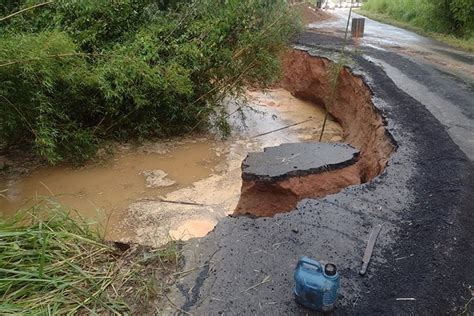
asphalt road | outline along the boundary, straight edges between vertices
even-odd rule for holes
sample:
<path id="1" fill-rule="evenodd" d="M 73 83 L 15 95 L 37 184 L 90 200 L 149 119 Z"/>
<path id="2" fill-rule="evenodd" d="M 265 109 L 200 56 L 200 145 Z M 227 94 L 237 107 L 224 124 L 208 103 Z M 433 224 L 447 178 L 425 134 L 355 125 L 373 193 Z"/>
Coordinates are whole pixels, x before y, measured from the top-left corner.
<path id="1" fill-rule="evenodd" d="M 205 238 L 189 241 L 184 247 L 184 272 L 180 277 L 175 291 L 168 296 L 174 303 L 164 312 L 171 314 L 220 315 L 306 315 L 312 312 L 295 303 L 292 293 L 294 267 L 299 257 L 304 255 L 326 262 L 330 261 L 338 266 L 342 279 L 340 300 L 335 313 L 341 315 L 355 314 L 366 315 L 435 315 L 460 313 L 472 295 L 468 287 L 474 285 L 474 218 L 473 214 L 474 170 L 472 159 L 472 102 L 474 95 L 472 87 L 465 79 L 446 72 L 424 61 L 367 43 L 351 43 L 349 55 L 353 70 L 362 75 L 374 93 L 374 103 L 386 119 L 387 129 L 399 146 L 384 172 L 369 183 L 350 187 L 336 194 L 320 199 L 303 199 L 294 211 L 269 218 L 226 218 Z M 341 44 L 339 33 L 322 35 L 309 31 L 297 39 L 295 45 L 315 55 L 336 56 Z M 371 228 L 378 224 L 383 224 L 367 274 L 364 278 L 358 275 L 363 254 Z M 404 82 L 417 84 L 442 100 L 437 106 L 445 106 L 442 117 L 431 105 L 432 98 L 403 86 L 390 70 L 400 72 Z M 466 129 L 455 133 L 449 119 L 452 107 L 466 120 L 461 127 Z M 414 300 L 399 301 L 400 297 Z"/>
<path id="2" fill-rule="evenodd" d="M 398 87 L 410 95 L 424 106 L 444 125 L 452 139 L 470 158 L 474 161 L 474 99 L 472 99 L 472 92 L 474 88 L 474 54 L 459 51 L 444 44 L 403 29 L 374 21 L 366 17 L 364 37 L 356 45 L 373 48 L 379 52 L 371 54 L 374 62 L 381 66 Z M 346 26 L 349 9 L 337 9 L 329 11 L 334 14 L 334 19 L 309 25 L 310 29 L 327 34 L 331 34 L 342 37 Z M 397 58 L 390 53 L 405 57 L 406 60 L 402 63 L 395 64 L 393 60 Z M 362 18 L 357 13 L 353 13 L 353 17 Z M 413 68 L 413 64 L 419 65 Z"/>

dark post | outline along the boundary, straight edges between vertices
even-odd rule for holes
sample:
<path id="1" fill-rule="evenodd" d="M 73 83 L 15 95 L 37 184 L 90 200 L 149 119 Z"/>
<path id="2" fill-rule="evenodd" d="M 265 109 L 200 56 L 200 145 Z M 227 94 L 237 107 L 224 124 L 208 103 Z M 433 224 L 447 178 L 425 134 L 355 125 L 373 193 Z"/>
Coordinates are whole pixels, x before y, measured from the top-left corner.
<path id="1" fill-rule="evenodd" d="M 351 34 L 353 38 L 358 38 L 363 37 L 365 24 L 365 18 L 354 18 L 352 19 Z"/>

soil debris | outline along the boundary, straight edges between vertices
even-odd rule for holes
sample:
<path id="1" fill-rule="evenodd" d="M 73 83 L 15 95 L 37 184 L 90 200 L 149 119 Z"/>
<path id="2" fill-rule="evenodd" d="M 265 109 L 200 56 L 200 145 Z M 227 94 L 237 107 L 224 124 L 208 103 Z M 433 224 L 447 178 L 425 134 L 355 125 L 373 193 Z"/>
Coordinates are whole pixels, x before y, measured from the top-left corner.
<path id="1" fill-rule="evenodd" d="M 303 22 L 303 23 L 307 24 L 319 22 L 327 20 L 334 19 L 334 16 L 326 11 L 319 9 L 315 8 L 313 5 L 309 5 L 305 0 L 303 3 L 299 4 L 295 4 L 294 7 L 298 10 L 300 10 Z"/>
<path id="2" fill-rule="evenodd" d="M 150 170 L 144 171 L 141 173 L 145 176 L 146 186 L 149 188 L 165 187 L 174 185 L 176 182 L 168 178 L 168 174 L 162 170 Z"/>

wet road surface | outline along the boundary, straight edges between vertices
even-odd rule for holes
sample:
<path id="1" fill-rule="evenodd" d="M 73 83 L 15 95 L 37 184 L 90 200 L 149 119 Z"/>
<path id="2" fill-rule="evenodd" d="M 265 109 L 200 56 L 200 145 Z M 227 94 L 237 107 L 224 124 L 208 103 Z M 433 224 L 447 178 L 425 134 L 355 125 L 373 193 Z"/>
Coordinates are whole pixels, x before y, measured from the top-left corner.
<path id="1" fill-rule="evenodd" d="M 390 50 L 426 63 L 430 63 L 435 67 L 460 77 L 474 85 L 474 54 L 462 51 L 451 47 L 438 41 L 417 34 L 407 30 L 375 21 L 358 14 L 356 10 L 352 12 L 351 18 L 365 18 L 365 27 L 364 36 L 355 43 L 357 45 L 373 47 L 382 50 Z M 309 30 L 315 30 L 321 33 L 331 33 L 339 35 L 343 34 L 346 26 L 349 9 L 337 9 L 329 11 L 335 18 L 318 23 L 313 23 L 308 25 Z"/>
<path id="2" fill-rule="evenodd" d="M 474 54 L 461 51 L 434 40 L 403 29 L 374 21 L 366 17 L 364 37 L 354 44 L 353 49 L 362 49 L 358 53 L 364 55 L 364 53 L 372 57 L 372 61 L 381 66 L 397 86 L 422 104 L 443 124 L 453 140 L 466 154 L 470 159 L 474 161 L 474 100 L 471 93 L 474 89 Z M 308 25 L 310 29 L 321 33 L 335 35 L 342 38 L 347 22 L 348 9 L 338 9 L 329 11 L 336 17 L 331 20 Z M 406 58 L 401 62 L 396 62 L 396 55 Z M 353 17 L 359 18 L 364 17 L 353 12 Z M 367 49 L 373 52 L 366 53 Z"/>

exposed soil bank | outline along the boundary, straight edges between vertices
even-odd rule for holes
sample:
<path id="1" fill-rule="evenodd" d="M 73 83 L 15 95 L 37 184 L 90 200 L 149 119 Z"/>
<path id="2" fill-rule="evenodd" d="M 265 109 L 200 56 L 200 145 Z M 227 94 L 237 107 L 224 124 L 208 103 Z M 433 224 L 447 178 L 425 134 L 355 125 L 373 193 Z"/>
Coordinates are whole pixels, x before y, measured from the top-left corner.
<path id="1" fill-rule="evenodd" d="M 250 153 L 242 164 L 242 176 L 243 182 L 241 198 L 234 214 L 247 214 L 255 216 L 271 216 L 277 213 L 293 209 L 299 200 L 307 197 L 322 196 L 339 191 L 343 187 L 360 183 L 360 178 L 356 165 L 360 152 L 347 144 L 333 143 L 289 143 L 275 147 L 265 148 L 264 152 Z"/>
<path id="2" fill-rule="evenodd" d="M 331 73 L 335 65 L 328 59 L 320 57 L 314 57 L 303 51 L 293 50 L 284 57 L 284 76 L 280 84 L 295 96 L 326 108 L 329 113 L 340 123 L 344 132 L 344 139 L 360 151 L 359 159 L 355 164 L 341 169 L 300 176 L 290 177 L 273 181 L 247 180 L 243 178 L 241 197 L 234 215 L 244 214 L 256 216 L 269 216 L 294 209 L 298 201 L 304 198 L 315 197 L 320 197 L 337 192 L 350 185 L 359 184 L 369 181 L 382 172 L 386 166 L 390 155 L 395 147 L 391 137 L 385 129 L 385 125 L 382 117 L 372 103 L 372 93 L 361 77 L 352 74 L 348 68 L 344 67 L 341 71 L 333 102 L 329 103 L 329 99 L 332 93 L 332 86 Z"/>
<path id="3" fill-rule="evenodd" d="M 244 181 L 242 188 L 241 198 L 233 215 L 272 216 L 276 214 L 294 209 L 297 204 L 301 199 L 309 197 L 320 197 L 340 191 L 341 189 L 350 185 L 360 184 L 360 180 L 357 167 L 355 165 L 338 170 L 334 170 L 305 176 L 290 177 L 286 180 L 269 183 L 254 181 Z"/>
<path id="4" fill-rule="evenodd" d="M 333 115 L 343 128 L 345 141 L 362 151 L 357 165 L 362 182 L 367 182 L 382 172 L 386 166 L 390 155 L 395 148 L 394 142 L 386 130 L 382 116 L 373 104 L 372 99 L 373 93 L 360 76 L 353 75 L 348 67 L 344 67 L 341 71 L 334 100 L 329 107 L 326 103 L 332 91 L 331 81 L 331 71 L 333 63 L 328 59 L 320 57 L 314 57 L 303 51 L 293 50 L 284 58 L 285 75 L 280 84 L 297 97 L 307 100 L 324 107 Z"/>

